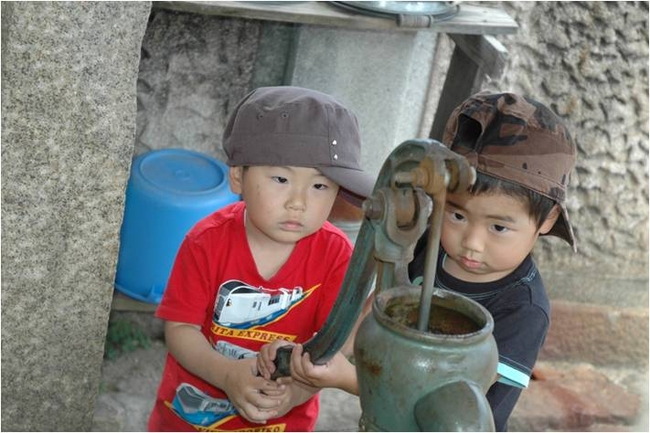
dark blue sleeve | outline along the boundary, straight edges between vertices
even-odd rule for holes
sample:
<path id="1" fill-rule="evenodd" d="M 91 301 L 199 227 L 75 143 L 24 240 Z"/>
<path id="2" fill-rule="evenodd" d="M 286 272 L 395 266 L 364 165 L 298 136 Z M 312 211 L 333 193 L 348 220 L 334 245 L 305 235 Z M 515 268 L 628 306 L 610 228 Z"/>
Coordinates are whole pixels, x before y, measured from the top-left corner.
<path id="1" fill-rule="evenodd" d="M 525 304 L 492 312 L 495 324 L 493 334 L 499 350 L 499 373 L 506 378 L 516 383 L 521 387 L 526 387 L 546 335 L 549 325 L 549 319 L 546 311 L 538 305 L 530 304 Z"/>
<path id="2" fill-rule="evenodd" d="M 492 385 L 486 396 L 491 406 L 497 431 L 507 431 L 507 421 L 519 397 L 523 387 L 526 387 L 546 335 L 549 325 L 548 311 L 541 306 L 528 303 L 510 307 L 506 307 L 493 313 L 495 326 L 493 334 L 499 351 L 499 363 L 498 370 L 501 375 L 519 384 L 519 386 L 498 382 Z"/>

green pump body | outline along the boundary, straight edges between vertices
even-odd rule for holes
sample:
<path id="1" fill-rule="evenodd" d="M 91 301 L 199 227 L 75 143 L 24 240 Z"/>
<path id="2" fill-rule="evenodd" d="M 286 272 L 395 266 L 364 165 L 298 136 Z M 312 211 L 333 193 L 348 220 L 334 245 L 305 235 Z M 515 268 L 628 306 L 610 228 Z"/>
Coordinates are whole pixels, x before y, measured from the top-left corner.
<path id="1" fill-rule="evenodd" d="M 496 344 L 492 335 L 493 321 L 488 312 L 477 304 L 459 295 L 443 290 L 435 292 L 432 302 L 461 314 L 477 324 L 478 330 L 468 334 L 442 334 L 420 331 L 404 325 L 386 314 L 387 306 L 396 303 L 411 305 L 419 299 L 420 289 L 416 287 L 396 287 L 381 292 L 375 299 L 372 313 L 365 318 L 357 332 L 354 349 L 362 414 L 360 425 L 361 431 L 495 431 L 491 410 L 485 395 L 495 376 L 498 360 Z"/>

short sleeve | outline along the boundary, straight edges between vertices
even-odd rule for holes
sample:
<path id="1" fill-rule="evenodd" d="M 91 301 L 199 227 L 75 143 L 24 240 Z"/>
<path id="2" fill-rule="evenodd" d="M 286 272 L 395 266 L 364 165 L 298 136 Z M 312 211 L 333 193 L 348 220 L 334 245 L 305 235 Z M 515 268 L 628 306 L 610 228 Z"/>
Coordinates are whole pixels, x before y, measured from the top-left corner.
<path id="1" fill-rule="evenodd" d="M 546 336 L 549 325 L 549 319 L 547 313 L 537 305 L 531 304 L 525 304 L 509 308 L 507 307 L 492 313 L 495 321 L 495 326 L 493 334 L 499 349 L 499 361 L 497 373 L 501 376 L 500 382 L 509 385 L 523 388 L 527 387 L 538 355 Z"/>
<path id="2" fill-rule="evenodd" d="M 205 252 L 193 238 L 186 236 L 179 248 L 162 300 L 156 312 L 156 317 L 166 320 L 200 325 L 204 323 L 207 312 L 206 306 L 211 306 L 214 297 L 210 290 L 208 273 L 210 269 Z"/>

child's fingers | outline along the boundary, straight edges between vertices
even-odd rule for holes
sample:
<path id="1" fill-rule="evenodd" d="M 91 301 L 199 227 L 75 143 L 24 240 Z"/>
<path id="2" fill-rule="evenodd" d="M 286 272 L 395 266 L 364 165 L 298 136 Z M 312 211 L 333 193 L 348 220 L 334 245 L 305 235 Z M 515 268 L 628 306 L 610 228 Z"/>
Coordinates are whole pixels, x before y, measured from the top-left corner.
<path id="1" fill-rule="evenodd" d="M 274 410 L 279 406 L 283 397 L 286 393 L 286 386 L 277 384 L 274 382 L 270 382 L 259 388 L 258 392 L 249 397 L 251 403 L 260 410 Z"/>
<path id="2" fill-rule="evenodd" d="M 276 388 L 266 389 L 261 392 L 265 395 L 272 398 L 284 396 L 286 393 L 286 381 L 283 381 L 283 383 L 276 382 L 279 386 Z"/>
<path id="3" fill-rule="evenodd" d="M 266 379 L 270 379 L 271 375 L 275 370 L 275 365 L 273 361 L 275 354 L 271 355 L 270 346 L 272 345 L 266 345 L 261 348 L 257 358 L 257 367 L 260 374 Z"/>
<path id="4" fill-rule="evenodd" d="M 277 405 L 272 409 L 268 409 L 260 408 L 253 404 L 248 403 L 237 408 L 238 413 L 247 420 L 252 422 L 261 424 L 265 424 L 267 420 L 274 418 L 278 416 Z"/>
<path id="5" fill-rule="evenodd" d="M 293 350 L 291 356 L 291 370 L 292 376 L 298 379 L 298 380 L 305 381 L 306 377 L 305 371 L 304 360 L 303 361 L 304 355 L 310 356 L 306 353 L 303 353 L 303 346 L 299 343 Z"/>
<path id="6" fill-rule="evenodd" d="M 256 366 L 258 375 L 262 376 L 265 380 L 270 380 L 271 373 L 268 370 L 263 360 L 260 356 L 258 356 Z"/>
<path id="7" fill-rule="evenodd" d="M 273 342 L 262 346 L 258 354 L 256 365 L 258 373 L 263 377 L 268 380 L 270 379 L 272 374 L 276 371 L 276 366 L 274 362 L 276 358 L 278 348 L 295 346 L 295 344 L 284 340 L 276 340 Z"/>
<path id="8" fill-rule="evenodd" d="M 274 381 L 280 385 L 289 385 L 292 383 L 293 379 L 291 376 L 281 376 L 283 377 L 279 377 Z"/>
<path id="9" fill-rule="evenodd" d="M 307 375 L 311 374 L 316 366 L 311 362 L 310 355 L 309 353 L 305 352 L 302 357 L 301 360 L 301 364 L 305 375 Z"/>

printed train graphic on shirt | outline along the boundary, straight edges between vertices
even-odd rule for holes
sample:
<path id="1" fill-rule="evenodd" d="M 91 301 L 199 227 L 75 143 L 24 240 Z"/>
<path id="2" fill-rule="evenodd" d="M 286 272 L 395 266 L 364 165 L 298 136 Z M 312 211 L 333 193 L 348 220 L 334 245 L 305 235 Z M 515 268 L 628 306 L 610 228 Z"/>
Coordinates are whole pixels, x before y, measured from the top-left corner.
<path id="1" fill-rule="evenodd" d="M 283 288 L 272 290 L 261 287 L 254 287 L 237 280 L 229 280 L 220 286 L 215 303 L 213 320 L 220 325 L 238 329 L 261 325 L 268 323 L 286 312 L 303 297 L 303 289 L 299 287 L 288 289 Z"/>
<path id="2" fill-rule="evenodd" d="M 174 411 L 187 422 L 197 427 L 208 427 L 225 418 L 236 414 L 236 410 L 229 400 L 225 399 L 220 399 L 211 397 L 192 385 L 187 383 L 182 383 L 176 388 L 176 393 L 171 405 Z M 257 352 L 247 349 L 225 341 L 219 341 L 214 346 L 215 350 L 225 356 L 232 359 L 241 359 L 254 358 L 257 356 Z"/>
<path id="3" fill-rule="evenodd" d="M 234 329 L 245 329 L 266 324 L 286 313 L 306 295 L 301 287 L 290 289 L 281 288 L 277 289 L 269 289 L 261 287 L 254 287 L 238 280 L 230 280 L 220 285 L 214 305 L 213 322 L 219 325 Z M 176 414 L 195 427 L 201 430 L 212 430 L 237 415 L 237 411 L 228 399 L 211 397 L 197 387 L 187 383 L 181 383 L 176 389 L 176 393 L 172 402 L 167 404 Z M 212 347 L 219 353 L 231 359 L 245 359 L 257 357 L 257 352 L 223 340 L 217 340 Z"/>
<path id="4" fill-rule="evenodd" d="M 207 427 L 228 416 L 232 416 L 236 414 L 236 410 L 229 400 L 213 398 L 192 385 L 187 383 L 181 383 L 176 390 L 176 394 L 172 402 L 172 408 L 183 419 L 194 426 Z"/>

